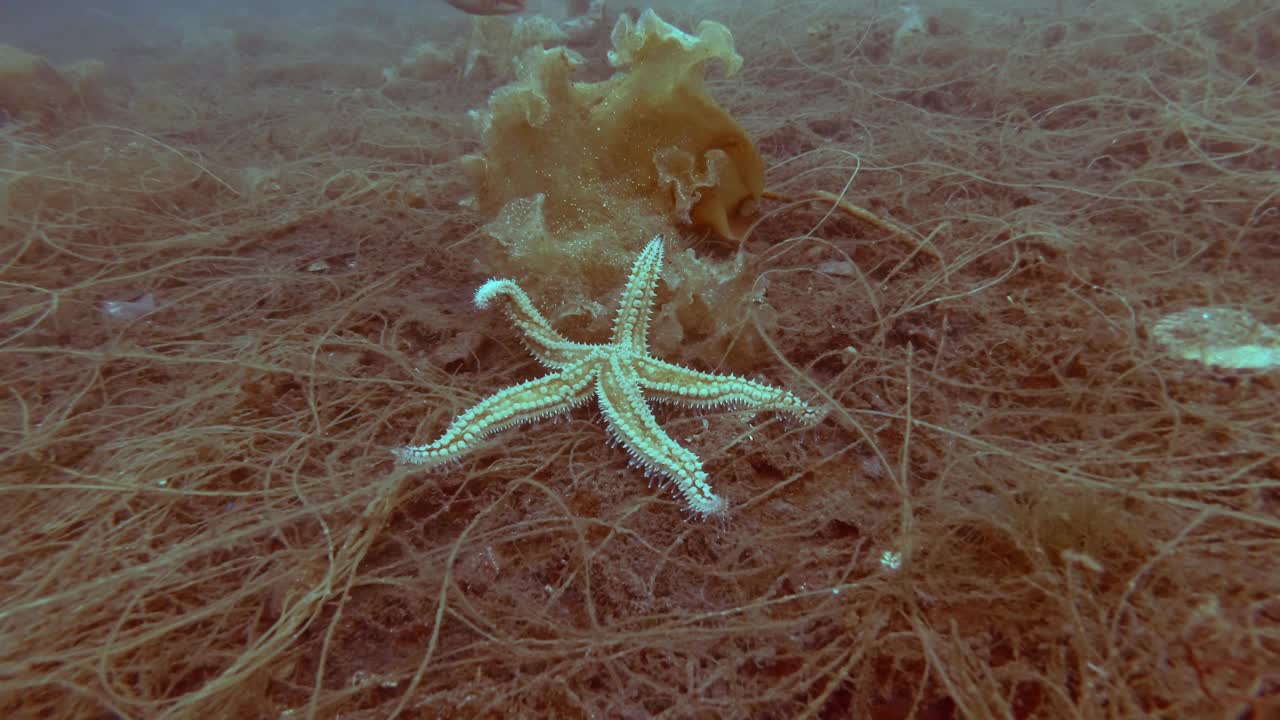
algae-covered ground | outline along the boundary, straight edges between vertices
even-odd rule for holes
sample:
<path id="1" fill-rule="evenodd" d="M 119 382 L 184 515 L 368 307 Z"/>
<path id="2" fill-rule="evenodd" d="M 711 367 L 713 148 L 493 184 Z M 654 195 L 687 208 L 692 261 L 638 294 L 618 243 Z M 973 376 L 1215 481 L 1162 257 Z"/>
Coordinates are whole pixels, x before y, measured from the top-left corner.
<path id="1" fill-rule="evenodd" d="M 766 414 L 654 404 L 658 425 L 700 458 L 727 511 L 702 519 L 613 447 L 594 402 L 551 420 L 510 428 L 445 468 L 397 466 L 392 449 L 434 440 L 457 414 L 496 391 L 544 373 L 501 312 L 473 307 L 474 290 L 495 273 L 509 274 L 544 305 L 584 283 L 582 313 L 555 318 L 556 329 L 581 342 L 605 342 L 621 283 L 516 262 L 494 230 L 495 210 L 463 202 L 477 190 L 461 158 L 487 151 L 471 114 L 515 77 L 519 45 L 547 40 L 510 16 L 477 22 L 444 6 L 355 4 L 262 16 L 218 10 L 127 15 L 54 6 L 0 31 L 0 535 L 0 714 L 12 718 L 795 718 L 1278 718 L 1280 709 L 1280 378 L 1276 368 L 1231 369 L 1169 346 L 1153 328 L 1173 312 L 1235 320 L 1236 339 L 1266 358 L 1280 307 L 1280 15 L 1271 2 L 1048 3 L 1044 8 L 829 2 L 658 5 L 661 17 L 692 33 L 703 19 L 724 24 L 744 62 L 736 75 L 708 65 L 705 92 L 744 129 L 764 160 L 764 187 L 743 240 L 672 220 L 652 342 L 655 356 L 709 372 L 732 372 L 787 389 L 823 413 L 812 428 Z M 607 80 L 608 27 L 580 46 L 583 80 Z M 617 238 L 623 258 L 648 242 L 649 223 Z M 529 3 L 551 26 L 563 19 L 559 3 Z M 689 288 L 731 288 L 731 304 Z M 630 8 L 608 2 L 607 25 Z"/>

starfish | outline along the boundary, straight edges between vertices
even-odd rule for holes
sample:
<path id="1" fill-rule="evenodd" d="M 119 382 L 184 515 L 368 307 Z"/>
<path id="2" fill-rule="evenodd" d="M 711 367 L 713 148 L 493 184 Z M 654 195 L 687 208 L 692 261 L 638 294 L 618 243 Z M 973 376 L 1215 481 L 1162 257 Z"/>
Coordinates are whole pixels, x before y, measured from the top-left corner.
<path id="1" fill-rule="evenodd" d="M 592 344 L 570 341 L 554 330 L 515 281 L 494 279 L 484 283 L 476 292 L 474 302 L 481 310 L 501 301 L 512 323 L 524 334 L 528 350 L 552 373 L 502 390 L 457 416 L 437 440 L 425 445 L 401 447 L 393 451 L 399 463 L 439 465 L 469 452 L 489 435 L 509 427 L 569 411 L 595 396 L 611 433 L 629 452 L 634 463 L 670 479 L 695 515 L 705 516 L 722 512 L 725 501 L 713 492 L 698 456 L 677 443 L 658 424 L 645 398 L 703 408 L 721 406 L 787 413 L 809 424 L 817 421 L 817 411 L 786 390 L 735 376 L 700 372 L 654 358 L 648 348 L 648 328 L 663 256 L 663 238 L 660 234 L 647 244 L 635 261 L 621 298 L 609 344 Z"/>

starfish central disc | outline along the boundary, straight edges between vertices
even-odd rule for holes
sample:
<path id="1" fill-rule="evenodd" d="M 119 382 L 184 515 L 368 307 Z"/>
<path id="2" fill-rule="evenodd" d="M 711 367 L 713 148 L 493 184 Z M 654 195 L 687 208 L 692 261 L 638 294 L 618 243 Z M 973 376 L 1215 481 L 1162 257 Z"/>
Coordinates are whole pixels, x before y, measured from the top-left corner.
<path id="1" fill-rule="evenodd" d="M 635 462 L 670 479 L 693 512 L 705 516 L 723 511 L 724 500 L 712 491 L 698 456 L 671 438 L 656 421 L 647 399 L 703 407 L 726 406 L 787 413 L 811 424 L 818 418 L 815 410 L 784 389 L 734 376 L 699 372 L 651 357 L 648 346 L 648 327 L 663 257 L 663 239 L 661 234 L 648 243 L 636 259 L 621 298 L 609 344 L 589 344 L 570 341 L 554 330 L 518 285 L 510 280 L 489 280 L 477 290 L 474 301 L 482 309 L 500 301 L 514 326 L 523 333 L 529 350 L 552 373 L 496 392 L 455 418 L 440 437 L 428 444 L 394 449 L 398 462 L 436 466 L 469 452 L 487 436 L 511 426 L 566 412 L 595 396 L 611 433 L 627 450 Z"/>

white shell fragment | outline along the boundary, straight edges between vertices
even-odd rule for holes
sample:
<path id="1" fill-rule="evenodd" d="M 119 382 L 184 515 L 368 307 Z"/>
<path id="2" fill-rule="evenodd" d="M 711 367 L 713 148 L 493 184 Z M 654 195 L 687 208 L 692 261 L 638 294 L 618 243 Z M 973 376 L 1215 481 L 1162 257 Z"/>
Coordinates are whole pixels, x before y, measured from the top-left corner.
<path id="1" fill-rule="evenodd" d="M 1162 318 L 1151 327 L 1151 336 L 1178 358 L 1197 361 L 1216 367 L 1232 369 L 1267 369 L 1280 365 L 1280 331 L 1255 319 L 1249 312 L 1225 307 L 1197 307 L 1180 311 Z"/>
<path id="2" fill-rule="evenodd" d="M 110 300 L 101 302 L 100 307 L 104 315 L 113 320 L 122 321 L 131 321 L 151 313 L 158 309 L 152 293 L 147 293 L 139 298 L 129 301 Z"/>

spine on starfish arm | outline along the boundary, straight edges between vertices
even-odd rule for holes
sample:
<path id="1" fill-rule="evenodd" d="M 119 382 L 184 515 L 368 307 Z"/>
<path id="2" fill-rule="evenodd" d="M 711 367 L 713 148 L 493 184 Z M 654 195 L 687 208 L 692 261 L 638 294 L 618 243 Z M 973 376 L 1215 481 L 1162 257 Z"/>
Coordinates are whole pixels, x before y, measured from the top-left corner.
<path id="1" fill-rule="evenodd" d="M 474 297 L 474 304 L 481 309 L 488 309 L 494 300 L 507 300 L 506 309 L 512 318 L 521 329 L 533 327 L 550 329 L 550 324 L 534 305 L 526 293 L 514 281 L 506 279 L 491 279 L 478 288 Z"/>
<path id="2" fill-rule="evenodd" d="M 695 370 L 649 357 L 638 359 L 635 367 L 638 378 L 648 397 L 657 402 L 671 402 L 686 406 L 706 408 L 715 407 L 748 408 L 754 411 L 769 411 L 788 414 L 807 426 L 816 424 L 820 413 L 787 390 L 733 375 L 716 375 Z"/>
<path id="3" fill-rule="evenodd" d="M 496 300 L 501 302 L 510 320 L 521 332 L 527 348 L 545 367 L 563 369 L 571 365 L 589 350 L 588 346 L 568 340 L 557 332 L 537 309 L 528 296 L 513 280 L 495 279 L 486 282 L 476 292 L 474 302 L 480 309 L 488 309 Z"/>
<path id="4" fill-rule="evenodd" d="M 481 285 L 477 290 L 474 297 L 474 304 L 481 309 L 487 309 L 495 298 L 502 296 L 507 297 L 518 303 L 523 299 L 524 303 L 528 305 L 528 309 L 534 314 L 539 314 L 525 293 L 514 281 L 505 279 L 490 279 Z"/>
<path id="5" fill-rule="evenodd" d="M 392 451 L 397 461 L 403 464 L 435 466 L 456 458 L 470 451 L 488 436 L 518 424 L 530 422 L 568 411 L 580 405 L 589 398 L 592 391 L 593 367 L 584 363 L 564 372 L 537 378 L 505 389 L 485 399 L 457 417 L 437 440 L 425 445 L 400 447 Z"/>

